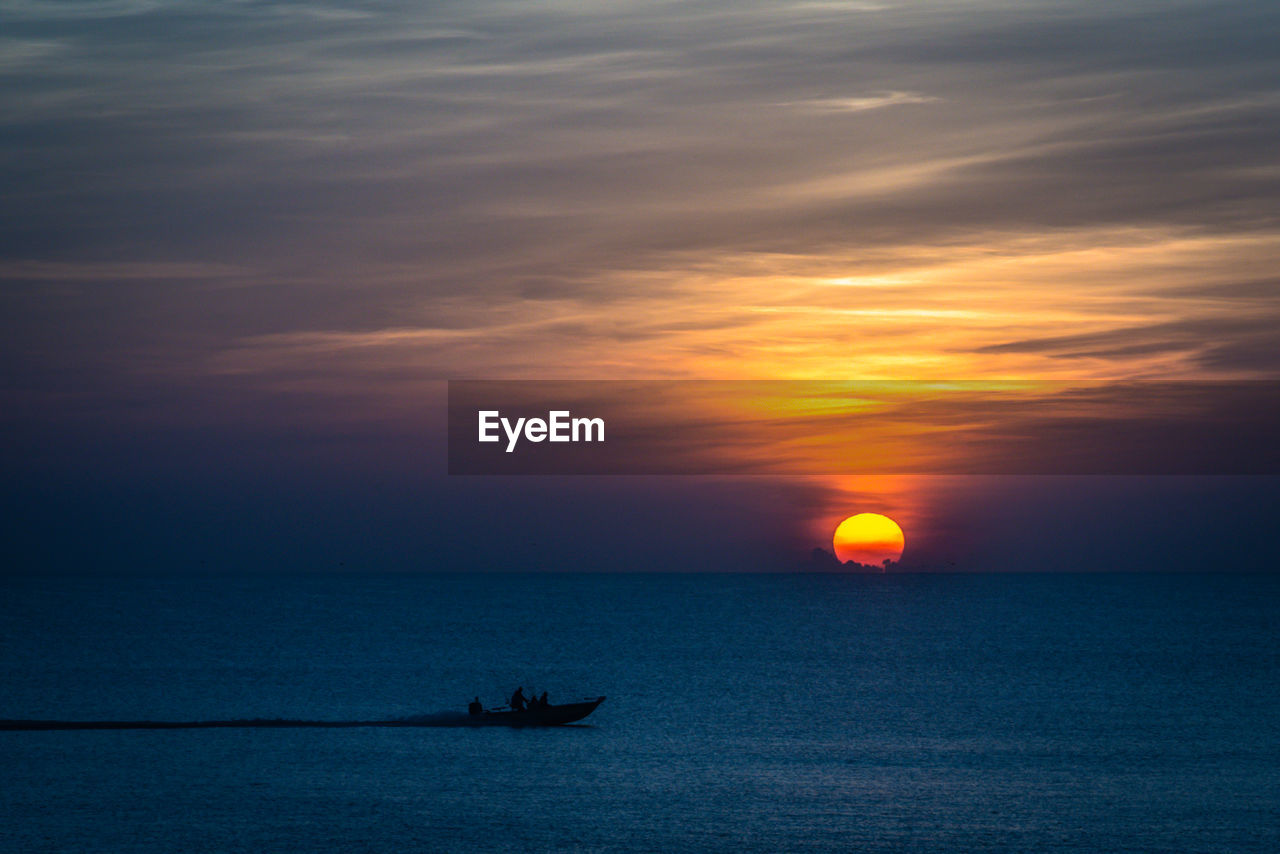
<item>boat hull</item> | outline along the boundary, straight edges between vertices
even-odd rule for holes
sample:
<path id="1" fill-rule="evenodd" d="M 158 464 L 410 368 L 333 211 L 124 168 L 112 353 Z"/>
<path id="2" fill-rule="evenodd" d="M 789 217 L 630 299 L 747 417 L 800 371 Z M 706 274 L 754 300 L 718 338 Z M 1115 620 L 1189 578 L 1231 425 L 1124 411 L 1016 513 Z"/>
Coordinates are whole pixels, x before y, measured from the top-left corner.
<path id="1" fill-rule="evenodd" d="M 486 712 L 470 717 L 472 725 L 525 726 L 558 726 L 577 722 L 588 716 L 606 699 L 602 696 L 594 700 L 582 702 L 547 706 L 530 710 Z"/>

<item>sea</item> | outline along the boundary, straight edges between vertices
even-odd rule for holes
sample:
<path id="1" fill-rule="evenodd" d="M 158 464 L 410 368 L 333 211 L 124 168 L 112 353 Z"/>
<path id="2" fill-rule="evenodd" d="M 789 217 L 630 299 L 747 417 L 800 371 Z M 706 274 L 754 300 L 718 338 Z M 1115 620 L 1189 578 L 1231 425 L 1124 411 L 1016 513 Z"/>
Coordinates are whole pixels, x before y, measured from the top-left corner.
<path id="1" fill-rule="evenodd" d="M 0 719 L 167 722 L 266 719 L 313 721 L 455 720 L 476 694 L 488 708 L 502 705 L 518 685 L 558 702 L 608 697 L 580 726 L 524 729 L 464 726 L 0 731 L 0 850 L 27 852 L 700 852 L 1280 852 L 1280 576 L 1236 574 L 888 574 L 884 575 L 564 574 L 350 574 L 335 575 L 159 575 L 10 578 L 0 583 Z"/>

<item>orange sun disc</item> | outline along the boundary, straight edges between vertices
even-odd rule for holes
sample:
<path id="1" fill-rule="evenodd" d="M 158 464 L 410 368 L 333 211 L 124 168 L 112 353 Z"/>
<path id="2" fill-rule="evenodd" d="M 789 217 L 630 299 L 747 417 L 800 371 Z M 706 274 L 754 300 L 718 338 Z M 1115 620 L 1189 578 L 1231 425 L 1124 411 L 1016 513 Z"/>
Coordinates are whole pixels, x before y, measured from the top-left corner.
<path id="1" fill-rule="evenodd" d="M 901 558 L 905 543 L 904 534 L 899 525 L 887 516 L 874 513 L 861 513 L 847 518 L 836 528 L 833 538 L 833 545 L 836 557 L 842 562 L 850 561 L 871 566 L 883 566 L 885 561 L 896 562 Z"/>

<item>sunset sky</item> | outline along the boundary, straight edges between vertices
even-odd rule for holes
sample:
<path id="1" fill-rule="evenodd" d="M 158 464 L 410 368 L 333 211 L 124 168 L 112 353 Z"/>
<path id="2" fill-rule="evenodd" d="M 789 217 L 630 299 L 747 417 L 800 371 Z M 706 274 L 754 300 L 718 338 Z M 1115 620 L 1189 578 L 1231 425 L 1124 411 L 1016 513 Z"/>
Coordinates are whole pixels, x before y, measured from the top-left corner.
<path id="1" fill-rule="evenodd" d="M 909 560 L 937 568 L 1273 568 L 1280 549 L 1265 532 L 1280 503 L 1274 478 L 1022 478 L 904 477 L 515 479 L 451 478 L 444 473 L 445 379 L 1014 379 L 1084 381 L 1278 379 L 1280 353 L 1280 6 L 1269 2 L 494 2 L 197 2 L 193 0 L 19 0 L 0 8 L 0 454 L 6 526 L 18 568 L 133 567 L 788 569 L 852 512 L 888 512 L 905 528 Z"/>

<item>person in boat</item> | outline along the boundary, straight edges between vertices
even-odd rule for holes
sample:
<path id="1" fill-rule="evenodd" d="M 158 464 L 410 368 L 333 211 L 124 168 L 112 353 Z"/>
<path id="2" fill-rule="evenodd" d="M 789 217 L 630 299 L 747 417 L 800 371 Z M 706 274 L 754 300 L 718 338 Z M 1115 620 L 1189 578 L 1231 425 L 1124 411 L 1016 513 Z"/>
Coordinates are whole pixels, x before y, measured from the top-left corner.
<path id="1" fill-rule="evenodd" d="M 540 696 L 537 701 L 539 708 L 546 709 L 549 705 L 548 694 L 545 690 Z"/>
<path id="2" fill-rule="evenodd" d="M 469 715 L 474 716 L 482 715 L 483 707 L 477 695 L 468 706 L 468 711 Z"/>
<path id="3" fill-rule="evenodd" d="M 509 702 L 510 708 L 514 711 L 524 711 L 526 702 L 523 693 L 523 687 L 519 686 L 513 694 Z"/>

